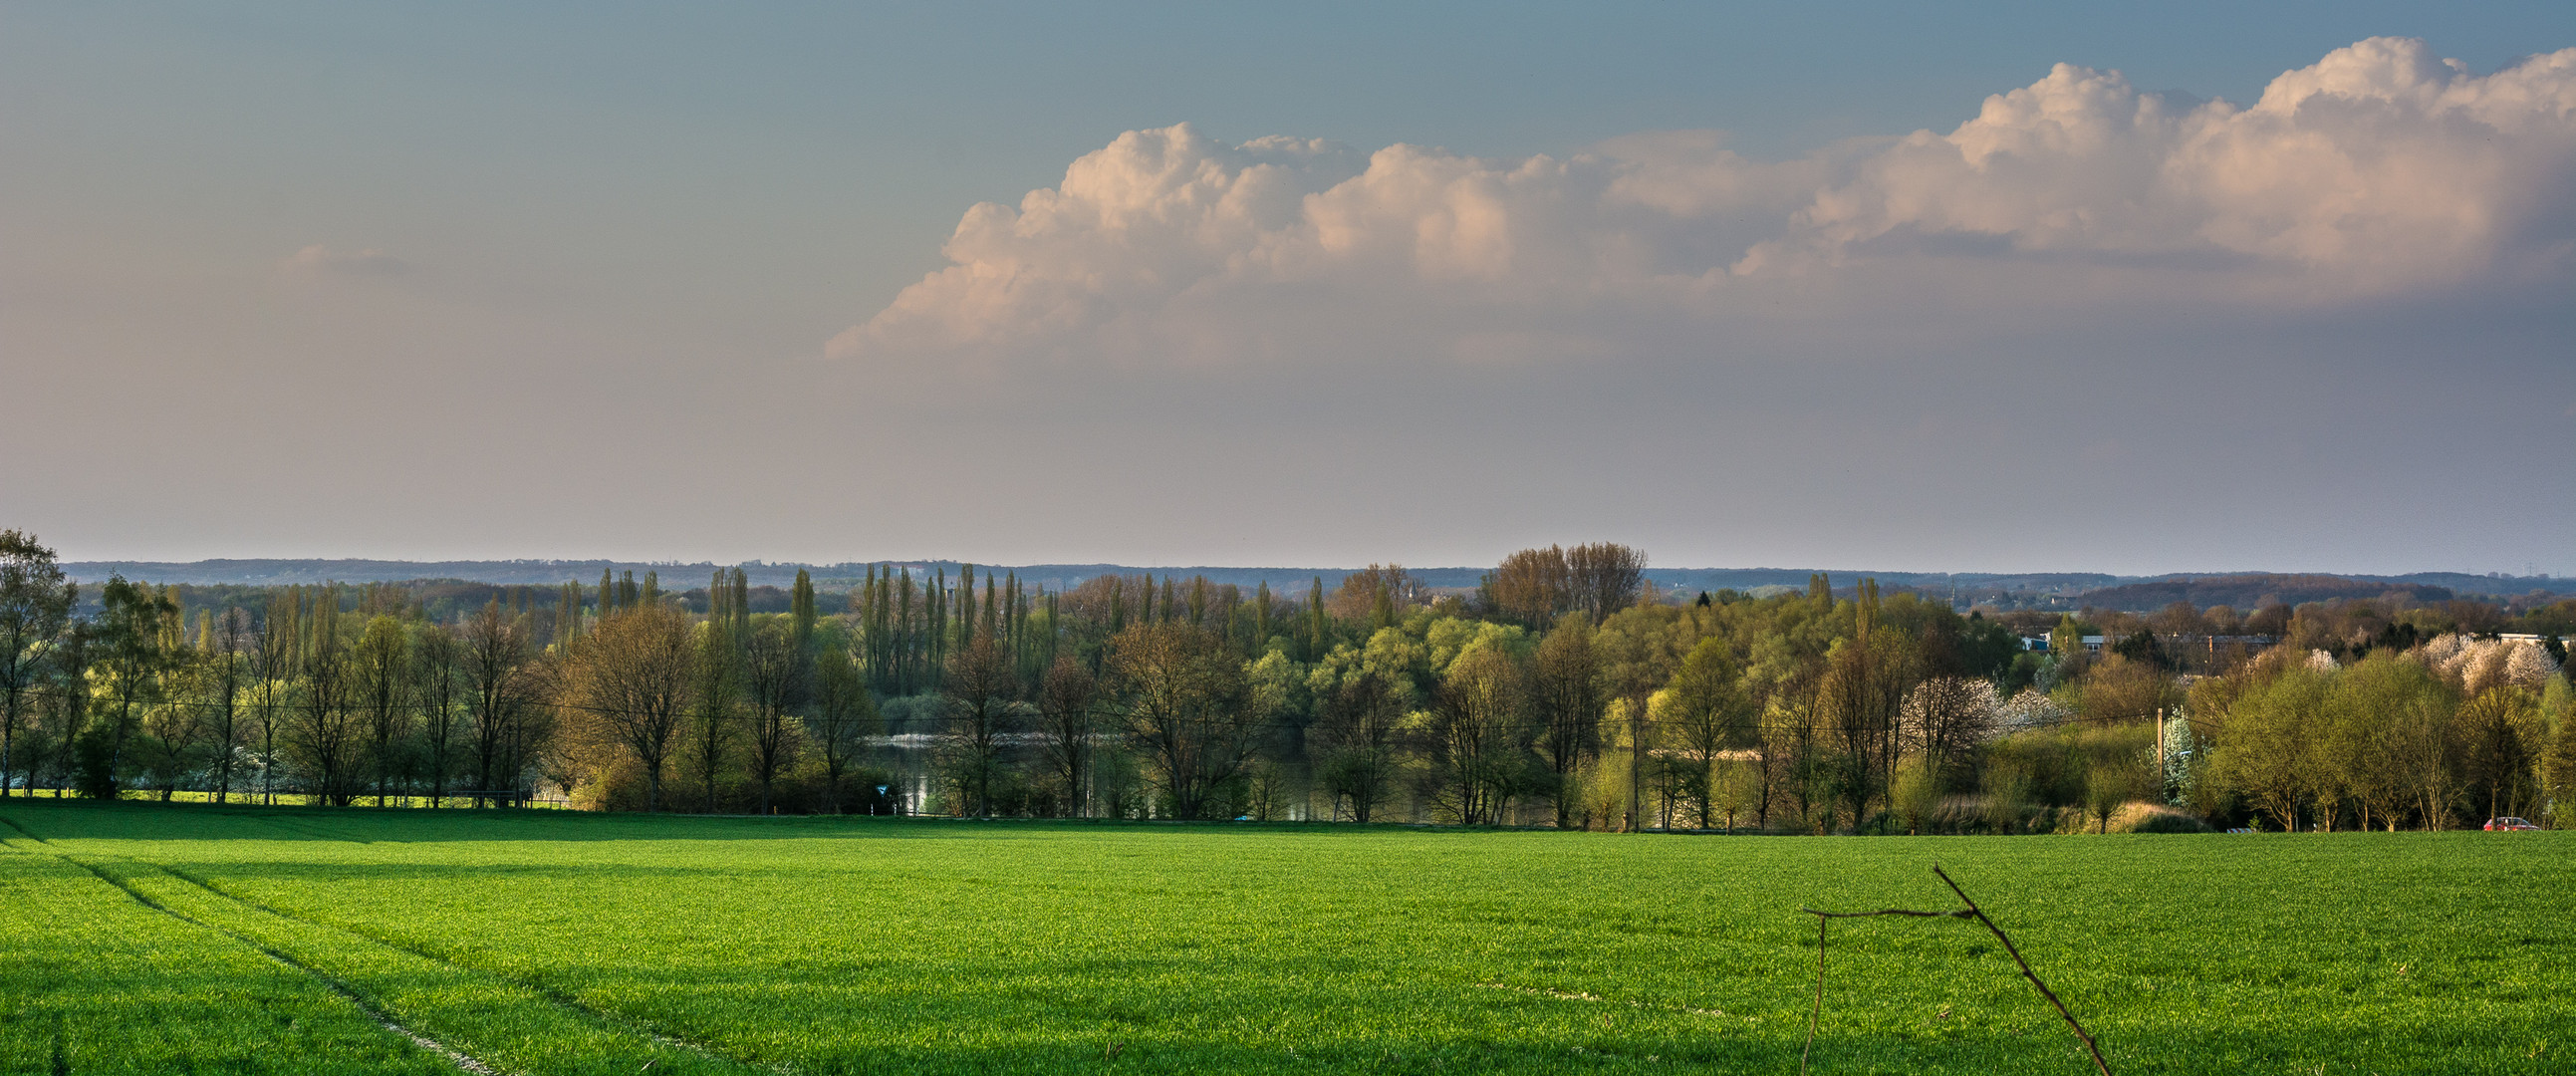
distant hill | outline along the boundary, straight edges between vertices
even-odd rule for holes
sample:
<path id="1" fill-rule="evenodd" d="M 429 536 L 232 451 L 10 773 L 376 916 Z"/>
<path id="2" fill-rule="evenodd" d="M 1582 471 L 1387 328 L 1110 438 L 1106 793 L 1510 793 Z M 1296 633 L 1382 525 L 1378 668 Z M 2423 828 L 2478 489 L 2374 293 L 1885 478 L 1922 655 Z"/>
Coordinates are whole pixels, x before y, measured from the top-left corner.
<path id="1" fill-rule="evenodd" d="M 356 559 L 218 559 L 190 562 L 102 561 L 65 562 L 66 573 L 83 582 L 101 582 L 113 574 L 154 583 L 264 585 L 385 582 L 442 579 L 503 585 L 556 585 L 566 581 L 594 584 L 602 572 L 657 572 L 665 589 L 679 590 L 702 585 L 715 570 L 735 567 L 704 562 L 631 562 L 602 560 L 412 561 Z M 2119 583 L 2122 578 L 2098 573 L 2001 574 L 1888 572 L 1859 569 L 1653 567 L 1644 572 L 1648 580 L 1669 589 L 1749 591 L 1766 585 L 1804 589 L 1813 573 L 1824 571 L 1839 592 L 1865 578 L 1875 578 L 1883 587 L 2023 592 L 2074 593 Z M 1144 573 L 1182 578 L 1204 575 L 1213 583 L 1300 589 L 1319 576 L 1329 589 L 1357 567 L 1133 566 L 1091 562 L 1086 564 L 978 565 L 978 573 L 1013 571 L 1025 582 L 1061 589 L 1099 575 Z M 866 561 L 822 565 L 752 562 L 741 565 L 751 585 L 788 586 L 800 568 L 809 571 L 819 586 L 834 590 L 865 577 Z M 1476 587 L 1489 567 L 1414 567 L 1408 571 L 1427 586 L 1446 589 Z M 938 569 L 954 577 L 963 567 L 958 561 L 892 561 L 920 578 Z"/>
<path id="2" fill-rule="evenodd" d="M 2088 591 L 2079 596 L 2082 604 L 2096 608 L 2138 612 L 2157 610 L 2180 600 L 2201 608 L 2223 604 L 2245 611 L 2274 603 L 2297 604 L 2335 599 L 2377 598 L 2392 593 L 2402 593 L 2415 602 L 2449 601 L 2456 596 L 2451 589 L 2420 584 L 2329 575 L 2248 573 L 2205 577 L 2183 577 L 2128 583 Z"/>
<path id="3" fill-rule="evenodd" d="M 634 562 L 603 560 L 407 561 L 359 559 L 220 559 L 189 562 L 99 561 L 64 562 L 63 569 L 76 580 L 98 583 L 112 575 L 167 584 L 275 586 L 292 584 L 393 582 L 440 579 L 503 585 L 595 584 L 603 572 L 658 573 L 663 588 L 675 591 L 704 586 L 715 571 L 737 567 L 706 562 Z M 1354 568 L 1176 567 L 1134 567 L 1109 564 L 1044 564 L 1040 565 L 977 565 L 977 573 L 1015 571 L 1023 582 L 1058 590 L 1104 574 L 1205 575 L 1214 583 L 1251 587 L 1267 580 L 1274 589 L 1304 585 L 1320 575 L 1329 587 Z M 922 578 L 941 570 L 954 579 L 965 566 L 951 559 L 824 564 L 750 562 L 740 565 L 750 586 L 789 586 L 800 569 L 809 571 L 820 589 L 846 589 L 863 579 L 871 563 L 889 563 Z M 1418 569 L 1434 586 L 1473 585 L 1485 569 Z"/>
<path id="4" fill-rule="evenodd" d="M 2537 576 L 2480 575 L 2450 572 L 2426 572 L 2384 577 L 2389 580 L 2445 588 L 2461 594 L 2504 596 L 2517 596 L 2537 591 L 2561 594 L 2576 594 L 2576 578 Z"/>
<path id="5" fill-rule="evenodd" d="M 2440 601 L 2457 595 L 2512 596 L 2539 590 L 2576 595 L 2576 579 L 2428 573 L 2389 577 L 2266 573 L 2183 574 L 2161 577 L 2123 577 L 2099 573 L 1939 573 L 1797 568 L 1654 568 L 1646 569 L 1647 580 L 1669 591 L 1753 591 L 1774 586 L 1804 591 L 1812 574 L 1823 571 L 1840 594 L 1867 577 L 1889 590 L 1914 590 L 1934 598 L 1954 596 L 1964 604 L 2004 596 L 2050 596 L 2099 608 L 2146 611 L 2180 600 L 2250 609 L 2267 600 L 2301 602 L 2406 592 L 2416 601 Z M 331 582 L 353 583 L 449 580 L 508 586 L 552 586 L 568 581 L 595 585 L 602 572 L 658 573 L 662 587 L 675 592 L 704 586 L 714 572 L 731 564 L 591 560 L 411 561 L 357 559 L 220 559 L 189 562 L 103 561 L 66 562 L 62 567 L 76 580 L 94 584 L 118 573 L 127 578 L 166 584 L 266 586 Z M 1015 572 L 1022 583 L 1059 591 L 1100 575 L 1206 576 L 1212 583 L 1253 587 L 1266 582 L 1276 591 L 1301 595 L 1311 579 L 1321 578 L 1328 590 L 1355 567 L 1139 566 L 1092 564 L 978 565 L 977 573 Z M 846 590 L 865 577 L 867 562 L 818 565 L 751 562 L 741 565 L 751 586 L 788 587 L 799 569 L 808 570 L 823 590 Z M 1409 568 L 1425 585 L 1446 590 L 1473 589 L 1489 567 Z M 958 561 L 893 561 L 919 579 L 941 570 L 953 578 L 964 568 Z"/>

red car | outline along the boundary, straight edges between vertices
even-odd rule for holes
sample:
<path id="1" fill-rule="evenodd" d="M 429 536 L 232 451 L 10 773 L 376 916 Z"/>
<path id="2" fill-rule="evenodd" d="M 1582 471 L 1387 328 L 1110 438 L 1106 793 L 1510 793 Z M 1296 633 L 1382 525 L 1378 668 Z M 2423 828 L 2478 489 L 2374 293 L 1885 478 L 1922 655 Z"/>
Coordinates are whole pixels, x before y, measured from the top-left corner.
<path id="1" fill-rule="evenodd" d="M 2523 818 L 2508 816 L 2490 819 L 2483 828 L 2488 831 L 2540 830 L 2538 826 Z"/>

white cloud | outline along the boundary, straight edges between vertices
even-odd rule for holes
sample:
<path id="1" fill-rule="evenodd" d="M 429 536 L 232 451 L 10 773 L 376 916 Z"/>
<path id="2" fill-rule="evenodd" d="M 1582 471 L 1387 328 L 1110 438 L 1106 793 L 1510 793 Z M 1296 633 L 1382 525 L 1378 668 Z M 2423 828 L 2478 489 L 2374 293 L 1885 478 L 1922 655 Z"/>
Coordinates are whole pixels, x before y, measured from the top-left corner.
<path id="1" fill-rule="evenodd" d="M 330 273 L 354 276 L 381 277 L 402 275 L 411 271 L 411 264 L 377 249 L 369 248 L 352 253 L 334 251 L 322 244 L 305 246 L 283 261 L 282 266 L 290 272 L 313 273 Z"/>
<path id="2" fill-rule="evenodd" d="M 1821 191 L 1784 238 L 1756 249 L 1737 268 L 1750 273 L 1803 258 L 1845 259 L 1890 236 L 1964 236 L 1993 240 L 2018 253 L 2054 252 L 2114 257 L 2198 256 L 2298 282 L 2310 294 L 2334 297 L 2450 284 L 2491 271 L 2567 267 L 2566 221 L 2576 181 L 2576 48 L 2538 57 L 2491 76 L 2472 76 L 2456 61 L 2438 60 L 2420 41 L 2380 38 L 2358 43 L 2276 79 L 2250 108 L 2217 101 L 2182 109 L 2130 87 L 2120 75 L 2063 65 L 2032 86 L 1988 98 L 1979 116 L 1944 136 L 1920 131 L 1860 164 L 1854 179 Z"/>
<path id="3" fill-rule="evenodd" d="M 969 209 L 944 251 L 955 264 L 906 289 L 887 309 L 831 341 L 834 356 L 979 361 L 1017 355 L 1149 365 L 1246 361 L 1356 334 L 1395 333 L 1413 351 L 1468 359 L 1599 352 L 1602 339 L 1776 314 L 1834 290 L 1814 285 L 1844 274 L 1908 296 L 2014 292 L 1962 283 L 1962 274 L 2007 273 L 2037 289 L 1976 298 L 1990 312 L 2154 297 L 2235 304 L 2334 303 L 2448 289 L 2483 281 L 2547 282 L 2567 277 L 2576 215 L 2576 48 L 2481 77 L 2407 39 L 2364 40 L 2275 80 L 2252 106 L 2174 100 L 2138 91 L 2117 73 L 2061 65 L 2033 85 L 1988 98 L 1977 116 L 1947 133 L 1853 142 L 1794 162 L 1759 162 L 1729 152 L 1711 131 L 1628 135 L 1566 158 L 1484 159 L 1402 144 L 1364 156 L 1333 143 L 1274 138 L 1227 146 L 1186 125 L 1131 133 L 1073 163 L 1060 187 L 1031 192 L 1017 208 L 988 203 Z"/>

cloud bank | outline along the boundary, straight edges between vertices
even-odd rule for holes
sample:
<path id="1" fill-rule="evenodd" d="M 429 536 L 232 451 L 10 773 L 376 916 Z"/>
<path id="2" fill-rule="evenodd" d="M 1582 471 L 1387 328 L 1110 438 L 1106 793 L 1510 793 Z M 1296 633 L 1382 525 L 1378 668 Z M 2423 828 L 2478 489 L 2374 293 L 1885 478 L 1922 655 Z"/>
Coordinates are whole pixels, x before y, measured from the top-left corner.
<path id="1" fill-rule="evenodd" d="M 1972 322 L 2181 303 L 2212 310 L 2311 310 L 2486 290 L 2552 289 L 2569 280 L 2576 247 L 2576 48 L 2545 54 L 2483 76 L 2411 39 L 2370 38 L 2275 78 L 2251 106 L 2140 92 L 2118 73 L 2062 64 L 2031 85 L 1987 98 L 1977 115 L 1948 132 L 1851 141 L 1794 161 L 1762 162 L 1736 154 L 1712 131 L 1633 134 L 1569 156 L 1495 160 L 1400 144 L 1366 154 L 1332 142 L 1272 137 L 1229 146 L 1187 125 L 1130 132 L 1070 165 L 1060 186 L 969 209 L 943 251 L 953 264 L 906 288 L 885 310 L 829 341 L 829 355 L 884 365 L 1156 368 L 1289 362 L 1352 346 L 1434 360 L 1524 362 L 1653 350 L 1732 327 L 1871 311 L 1884 324 L 1923 314 Z"/>

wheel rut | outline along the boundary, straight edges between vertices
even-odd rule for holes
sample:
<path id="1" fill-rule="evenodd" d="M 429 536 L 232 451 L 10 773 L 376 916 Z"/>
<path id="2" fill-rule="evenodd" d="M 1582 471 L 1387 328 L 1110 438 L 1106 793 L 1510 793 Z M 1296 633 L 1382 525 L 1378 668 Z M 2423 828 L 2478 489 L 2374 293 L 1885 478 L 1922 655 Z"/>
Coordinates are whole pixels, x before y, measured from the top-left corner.
<path id="1" fill-rule="evenodd" d="M 159 902 L 98 865 L 81 860 L 53 847 L 51 843 L 4 815 L 0 820 L 24 840 L 37 846 L 40 853 L 80 868 L 141 906 L 197 928 L 206 930 L 245 946 L 279 964 L 301 973 L 345 1000 L 383 1028 L 413 1043 L 418 1049 L 443 1057 L 462 1071 L 482 1076 L 501 1076 L 501 1071 L 463 1050 L 406 1025 L 365 994 L 346 983 L 286 953 L 237 932 L 197 918 Z"/>
<path id="2" fill-rule="evenodd" d="M 227 890 L 207 880 L 170 866 L 154 864 L 156 870 L 220 898 L 280 919 L 335 932 L 414 956 L 465 975 L 487 976 L 514 985 L 596 1025 L 689 1052 L 714 1062 L 793 1076 L 797 1070 L 783 1065 L 761 1065 L 722 1053 L 709 1045 L 591 1005 L 559 988 L 492 969 L 459 962 L 433 950 L 393 938 L 283 910 Z"/>
<path id="3" fill-rule="evenodd" d="M 774 1073 L 780 1076 L 797 1076 L 797 1070 L 784 1064 L 755 1062 L 731 1056 L 703 1042 L 589 1004 L 559 988 L 494 969 L 463 963 L 424 947 L 283 909 L 232 891 L 180 868 L 145 860 L 122 858 L 119 863 L 148 870 L 222 902 L 302 928 L 325 932 L 409 956 L 457 976 L 504 984 L 563 1014 L 564 1018 L 602 1033 L 647 1042 L 725 1070 Z M 389 1014 L 383 1006 L 316 968 L 241 932 L 188 915 L 63 852 L 3 815 L 0 821 L 45 848 L 45 852 L 89 871 L 150 907 L 234 939 L 322 980 L 372 1012 Z M 337 841 L 350 838 L 257 815 L 258 819 L 306 837 Z M 494 1072 L 489 1066 L 466 1071 Z"/>

